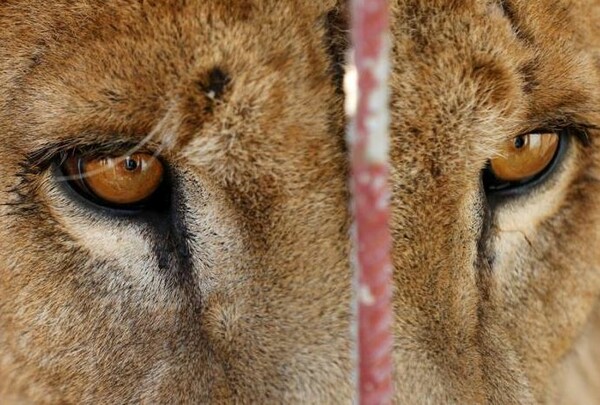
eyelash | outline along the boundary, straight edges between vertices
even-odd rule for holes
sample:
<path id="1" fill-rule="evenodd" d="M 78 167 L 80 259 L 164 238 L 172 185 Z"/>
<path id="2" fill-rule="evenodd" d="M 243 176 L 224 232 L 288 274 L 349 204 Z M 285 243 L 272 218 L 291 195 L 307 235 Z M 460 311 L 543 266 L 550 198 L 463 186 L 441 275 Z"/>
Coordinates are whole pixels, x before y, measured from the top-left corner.
<path id="1" fill-rule="evenodd" d="M 16 175 L 19 180 L 8 192 L 15 195 L 16 202 L 10 204 L 16 206 L 24 206 L 31 205 L 30 212 L 34 207 L 34 190 L 37 186 L 35 183 L 41 173 L 48 170 L 54 164 L 61 165 L 70 153 L 76 152 L 83 157 L 90 157 L 102 155 L 119 155 L 136 147 L 134 142 L 121 142 L 106 144 L 92 144 L 78 145 L 73 142 L 61 142 L 46 146 L 24 156 L 19 171 Z M 598 127 L 587 124 L 572 124 L 568 126 L 550 125 L 546 126 L 544 131 L 534 131 L 538 132 L 547 132 L 552 131 L 565 133 L 568 144 L 575 138 L 585 147 L 589 147 L 591 143 L 588 131 Z M 561 159 L 559 155 L 564 152 L 559 151 L 548 172 L 552 172 Z M 563 149 L 567 149 L 570 145 L 566 145 Z M 516 194 L 509 192 L 505 195 Z M 153 145 L 145 145 L 149 147 Z"/>
<path id="2" fill-rule="evenodd" d="M 92 157 L 102 155 L 113 155 L 118 156 L 137 147 L 137 144 L 130 142 L 119 142 L 107 144 L 86 144 L 82 145 L 75 142 L 59 142 L 42 147 L 30 153 L 24 155 L 19 164 L 19 170 L 16 174 L 18 181 L 8 192 L 14 196 L 15 202 L 9 204 L 13 207 L 30 212 L 34 211 L 41 206 L 36 204 L 35 191 L 39 186 L 37 182 L 42 174 L 51 169 L 54 164 L 60 166 L 69 155 L 69 153 L 77 152 L 83 157 Z M 148 147 L 154 145 L 145 145 Z"/>

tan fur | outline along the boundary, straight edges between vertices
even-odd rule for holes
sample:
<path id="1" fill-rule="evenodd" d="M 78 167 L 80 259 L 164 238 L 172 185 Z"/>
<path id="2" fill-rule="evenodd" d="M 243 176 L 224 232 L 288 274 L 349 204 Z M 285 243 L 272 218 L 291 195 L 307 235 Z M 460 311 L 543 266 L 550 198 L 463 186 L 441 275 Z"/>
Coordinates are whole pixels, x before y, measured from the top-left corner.
<path id="1" fill-rule="evenodd" d="M 9 0 L 0 3 L 0 305 L 0 403 L 350 403 L 353 391 L 346 162 L 339 64 L 344 51 L 347 10 L 331 1 L 231 0 L 175 1 L 58 1 Z M 508 138 L 548 124 L 600 126 L 600 3 L 596 0 L 483 1 L 393 0 L 392 143 L 393 230 L 395 275 L 396 403 L 594 404 L 600 395 L 600 303 L 600 130 L 589 129 L 590 147 L 574 139 L 559 170 L 533 192 L 490 209 L 480 185 L 481 169 Z M 106 216 L 70 195 L 56 180 L 48 149 L 138 142 L 151 134 L 147 150 L 159 150 L 174 174 L 171 216 L 150 222 Z M 215 82 L 214 71 L 227 76 L 224 87 Z"/>
<path id="2" fill-rule="evenodd" d="M 560 401 L 563 381 L 555 378 L 563 358 L 572 350 L 592 313 L 600 290 L 600 186 L 597 130 L 588 131 L 593 145 L 587 149 L 575 140 L 560 170 L 534 192 L 489 210 L 479 184 L 480 170 L 488 159 L 499 151 L 503 140 L 543 126 L 547 122 L 600 124 L 600 3 L 596 1 L 508 1 L 504 4 L 480 1 L 395 1 L 393 102 L 394 226 L 397 312 L 396 349 L 399 403 L 532 403 Z M 600 391 L 600 379 L 589 379 L 588 389 Z M 580 354 L 582 358 L 595 355 L 594 349 Z M 600 357 L 587 363 L 600 368 Z"/>

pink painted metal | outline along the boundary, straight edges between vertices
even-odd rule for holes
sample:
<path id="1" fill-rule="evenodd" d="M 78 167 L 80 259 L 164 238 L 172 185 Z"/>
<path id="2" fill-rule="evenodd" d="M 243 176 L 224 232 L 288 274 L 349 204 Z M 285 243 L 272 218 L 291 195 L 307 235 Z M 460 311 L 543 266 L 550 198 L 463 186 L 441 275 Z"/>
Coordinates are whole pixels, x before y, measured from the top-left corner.
<path id="1" fill-rule="evenodd" d="M 386 0 L 350 0 L 352 5 L 352 36 L 355 66 L 358 79 L 357 104 L 350 124 L 348 138 L 351 151 L 351 187 L 353 195 L 352 205 L 355 219 L 355 255 L 358 274 L 358 339 L 359 397 L 361 405 L 389 404 L 392 400 L 392 336 L 391 332 L 392 314 L 391 294 L 392 288 L 391 239 L 389 226 L 388 151 L 389 146 L 388 125 L 389 120 L 388 101 L 389 48 L 388 4 Z"/>

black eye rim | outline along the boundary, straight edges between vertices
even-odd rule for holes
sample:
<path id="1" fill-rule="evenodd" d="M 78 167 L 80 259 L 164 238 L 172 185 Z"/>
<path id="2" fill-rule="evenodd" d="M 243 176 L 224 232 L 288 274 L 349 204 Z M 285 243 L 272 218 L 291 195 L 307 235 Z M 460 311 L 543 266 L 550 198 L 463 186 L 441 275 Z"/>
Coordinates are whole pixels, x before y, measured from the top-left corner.
<path id="1" fill-rule="evenodd" d="M 134 216 L 142 214 L 146 212 L 162 212 L 169 208 L 171 196 L 171 176 L 169 171 L 169 167 L 160 157 L 156 157 L 164 167 L 163 177 L 159 186 L 150 196 L 138 202 L 130 204 L 115 204 L 98 197 L 87 185 L 83 178 L 73 179 L 63 179 L 69 176 L 65 169 L 65 164 L 68 158 L 77 158 L 77 171 L 80 173 L 83 167 L 83 160 L 91 157 L 74 149 L 60 154 L 53 164 L 53 172 L 55 177 L 68 193 L 70 197 L 90 207 L 115 216 Z"/>
<path id="2" fill-rule="evenodd" d="M 500 199 L 519 196 L 529 192 L 548 180 L 552 175 L 561 165 L 572 141 L 571 137 L 575 136 L 570 129 L 553 130 L 541 129 L 522 134 L 517 136 L 522 136 L 531 134 L 550 133 L 558 135 L 559 141 L 557 149 L 551 161 L 541 172 L 536 175 L 518 182 L 509 182 L 500 180 L 496 178 L 491 169 L 489 160 L 482 172 L 482 182 L 487 198 Z"/>

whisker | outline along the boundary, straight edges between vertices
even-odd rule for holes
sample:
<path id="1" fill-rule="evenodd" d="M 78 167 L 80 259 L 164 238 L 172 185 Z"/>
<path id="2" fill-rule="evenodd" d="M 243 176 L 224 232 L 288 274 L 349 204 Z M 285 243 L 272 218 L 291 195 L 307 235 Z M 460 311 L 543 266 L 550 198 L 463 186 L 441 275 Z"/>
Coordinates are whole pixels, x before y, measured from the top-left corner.
<path id="1" fill-rule="evenodd" d="M 506 233 L 513 234 L 517 234 L 521 235 L 529 247 L 534 253 L 536 257 L 540 257 L 542 256 L 539 251 L 535 248 L 533 243 L 530 238 L 526 233 L 525 231 L 513 229 L 503 229 L 496 227 L 497 230 L 499 234 Z"/>
<path id="2" fill-rule="evenodd" d="M 142 139 L 132 147 L 120 155 L 116 157 L 117 161 L 125 159 L 138 152 L 160 135 L 162 135 L 162 139 L 152 153 L 152 158 L 157 158 L 166 150 L 174 144 L 173 140 L 176 138 L 178 127 L 177 120 L 172 118 L 176 113 L 176 103 L 173 103 L 167 112 L 150 132 Z M 102 168 L 75 175 L 63 175 L 56 178 L 59 181 L 75 181 L 80 180 L 101 174 L 113 168 L 113 165 L 107 165 Z M 66 161 L 67 157 L 66 154 L 61 160 L 61 166 Z"/>

